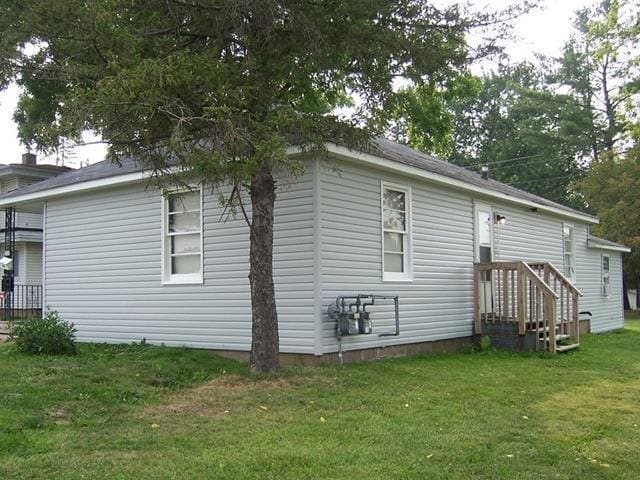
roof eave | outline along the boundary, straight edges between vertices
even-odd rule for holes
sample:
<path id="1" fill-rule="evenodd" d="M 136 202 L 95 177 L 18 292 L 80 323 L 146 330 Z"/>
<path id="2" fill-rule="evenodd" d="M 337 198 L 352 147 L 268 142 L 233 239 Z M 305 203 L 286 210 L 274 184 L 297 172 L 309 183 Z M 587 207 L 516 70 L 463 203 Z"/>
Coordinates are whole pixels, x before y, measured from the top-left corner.
<path id="1" fill-rule="evenodd" d="M 617 246 L 611 245 L 605 245 L 592 240 L 587 240 L 587 247 L 591 249 L 606 250 L 619 252 L 626 253 L 630 253 L 632 248 L 625 246 L 621 245 Z"/>
<path id="2" fill-rule="evenodd" d="M 69 185 L 61 186 L 22 195 L 11 196 L 5 199 L 0 199 L 0 207 L 5 207 L 16 206 L 22 203 L 49 199 L 73 193 L 77 193 L 100 188 L 104 188 L 142 181 L 149 178 L 150 174 L 138 171 L 136 172 L 81 182 Z"/>

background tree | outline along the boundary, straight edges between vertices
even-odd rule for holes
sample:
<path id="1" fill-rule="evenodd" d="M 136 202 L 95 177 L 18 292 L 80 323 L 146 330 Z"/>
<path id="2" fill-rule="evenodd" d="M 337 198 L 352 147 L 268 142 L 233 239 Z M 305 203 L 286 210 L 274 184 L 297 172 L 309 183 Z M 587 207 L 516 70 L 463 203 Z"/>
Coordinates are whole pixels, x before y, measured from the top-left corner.
<path id="1" fill-rule="evenodd" d="M 581 200 L 570 187 L 570 183 L 581 175 L 582 169 L 581 156 L 587 147 L 579 131 L 579 125 L 584 121 L 580 109 L 576 108 L 570 95 L 555 93 L 546 87 L 544 75 L 535 65 L 524 63 L 514 66 L 501 68 L 498 73 L 484 78 L 482 91 L 471 105 L 460 106 L 473 112 L 470 116 L 461 111 L 455 134 L 456 147 L 448 159 L 454 163 L 471 165 L 477 168 L 481 165 L 489 165 L 491 177 L 566 205 L 577 207 L 581 205 Z"/>
<path id="2" fill-rule="evenodd" d="M 211 1 L 155 0 L 116 0 L 89 2 L 82 0 L 36 0 L 32 1 L 5 1 L 0 4 L 0 88 L 15 80 L 25 89 L 17 114 L 22 140 L 41 149 L 56 148 L 62 138 L 78 138 L 82 130 L 94 131 L 110 144 L 109 157 L 116 163 L 121 156 L 130 156 L 154 174 L 160 185 L 189 184 L 195 179 L 213 187 L 231 184 L 233 193 L 224 200 L 239 203 L 247 191 L 250 197 L 250 279 L 252 306 L 251 371 L 268 372 L 278 369 L 278 329 L 272 270 L 273 222 L 277 175 L 299 174 L 304 164 L 285 153 L 291 141 L 304 150 L 321 150 L 327 140 L 362 146 L 372 134 L 385 128 L 387 107 L 395 104 L 394 79 L 401 77 L 421 87 L 457 74 L 464 67 L 467 57 L 464 35 L 471 25 L 456 6 L 440 10 L 426 0 L 223 0 Z M 344 105 L 354 106 L 347 122 L 332 112 Z M 348 99 L 358 97 L 358 108 Z"/>
<path id="3" fill-rule="evenodd" d="M 623 254 L 624 276 L 624 283 L 629 286 L 635 286 L 640 290 L 640 146 L 637 145 L 621 157 L 601 157 L 594 162 L 587 176 L 581 184 L 582 190 L 589 205 L 597 211 L 601 221 L 599 225 L 592 227 L 593 233 L 624 244 L 632 248 L 632 252 Z"/>
<path id="4" fill-rule="evenodd" d="M 605 153 L 610 156 L 629 147 L 631 137 L 640 117 L 640 56 L 637 46 L 640 41 L 639 2 L 635 0 L 601 0 L 593 7 L 576 12 L 575 31 L 564 47 L 559 59 L 538 57 L 537 63 L 508 64 L 501 66 L 494 72 L 451 85 L 430 85 L 426 95 L 424 88 L 409 88 L 404 93 L 404 108 L 398 111 L 404 118 L 396 124 L 395 137 L 404 139 L 417 148 L 439 155 L 453 163 L 475 169 L 484 164 L 489 165 L 493 178 L 570 206 L 586 208 L 579 183 L 591 163 Z M 430 126 L 430 122 L 442 118 L 439 131 Z"/>
<path id="5" fill-rule="evenodd" d="M 582 200 L 570 187 L 571 182 L 579 178 L 583 170 L 582 159 L 590 147 L 581 131 L 588 118 L 570 94 L 557 94 L 547 87 L 542 71 L 535 64 L 523 63 L 518 65 L 501 67 L 497 72 L 481 77 L 467 77 L 457 83 L 460 88 L 452 95 L 443 95 L 443 100 L 432 95 L 425 98 L 419 89 L 413 88 L 403 92 L 412 108 L 406 108 L 409 117 L 404 122 L 408 140 L 414 147 L 443 156 L 450 162 L 479 171 L 481 165 L 488 165 L 493 178 L 570 206 L 582 206 Z M 440 125 L 450 130 L 433 132 L 429 127 L 434 114 L 446 119 Z"/>
<path id="6" fill-rule="evenodd" d="M 637 48 L 640 37 L 640 26 L 639 19 L 640 3 L 635 0 L 601 0 L 591 8 L 578 10 L 574 24 L 575 32 L 564 46 L 562 56 L 558 59 L 556 71 L 546 79 L 550 86 L 562 91 L 568 91 L 575 100 L 577 107 L 588 114 L 589 123 L 584 125 L 583 135 L 589 136 L 591 144 L 591 159 L 596 159 L 604 152 L 609 155 L 628 148 L 632 126 L 639 113 L 638 105 L 640 86 L 640 53 Z"/>

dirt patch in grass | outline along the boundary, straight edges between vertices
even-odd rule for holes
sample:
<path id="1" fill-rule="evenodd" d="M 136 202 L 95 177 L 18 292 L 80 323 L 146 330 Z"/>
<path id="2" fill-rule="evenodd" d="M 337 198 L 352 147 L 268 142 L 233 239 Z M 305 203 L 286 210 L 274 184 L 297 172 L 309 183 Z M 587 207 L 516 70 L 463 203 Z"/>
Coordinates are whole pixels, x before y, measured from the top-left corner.
<path id="1" fill-rule="evenodd" d="M 181 414 L 189 415 L 214 416 L 224 416 L 232 410 L 237 410 L 241 408 L 249 408 L 255 404 L 254 393 L 259 392 L 267 395 L 271 392 L 294 387 L 293 383 L 288 378 L 279 378 L 255 380 L 235 375 L 225 375 L 190 389 L 184 390 L 170 397 L 169 402 L 146 409 L 144 414 L 153 417 Z"/>

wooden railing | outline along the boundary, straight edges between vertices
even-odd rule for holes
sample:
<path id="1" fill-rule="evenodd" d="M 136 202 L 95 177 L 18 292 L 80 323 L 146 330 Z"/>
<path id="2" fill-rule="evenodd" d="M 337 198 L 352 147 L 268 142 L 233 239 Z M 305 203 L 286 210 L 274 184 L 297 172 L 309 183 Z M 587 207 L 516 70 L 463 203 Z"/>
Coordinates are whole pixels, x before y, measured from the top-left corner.
<path id="1" fill-rule="evenodd" d="M 555 352 L 557 344 L 556 334 L 562 335 L 562 339 L 572 337 L 577 343 L 579 336 L 578 313 L 578 297 L 581 293 L 552 264 L 540 262 L 529 264 L 522 261 L 506 262 L 474 263 L 475 307 L 475 333 L 482 334 L 482 322 L 514 322 L 518 324 L 518 334 L 524 335 L 532 331 L 535 335 L 535 348 Z"/>
<path id="2" fill-rule="evenodd" d="M 540 277 L 555 291 L 559 298 L 557 302 L 556 314 L 558 321 L 558 334 L 571 337 L 577 343 L 579 343 L 580 332 L 579 323 L 579 297 L 583 296 L 582 292 L 576 288 L 570 280 L 566 278 L 560 270 L 552 264 L 547 262 L 530 262 L 529 265 L 536 273 Z"/>

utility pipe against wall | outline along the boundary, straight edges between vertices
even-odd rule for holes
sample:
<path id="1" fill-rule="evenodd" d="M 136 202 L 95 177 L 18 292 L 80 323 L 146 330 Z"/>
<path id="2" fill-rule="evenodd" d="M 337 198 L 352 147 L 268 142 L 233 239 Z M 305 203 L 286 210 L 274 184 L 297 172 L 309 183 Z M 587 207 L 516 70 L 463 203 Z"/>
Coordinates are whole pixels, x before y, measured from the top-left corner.
<path id="1" fill-rule="evenodd" d="M 399 296 L 394 296 L 367 294 L 359 294 L 355 296 L 340 296 L 336 298 L 336 302 L 328 307 L 328 316 L 338 321 L 337 334 L 339 338 L 343 335 L 348 335 L 357 333 L 359 332 L 350 332 L 342 331 L 340 324 L 340 319 L 348 314 L 357 313 L 363 313 L 363 318 L 368 318 L 368 313 L 365 307 L 375 305 L 376 300 L 394 300 L 395 326 L 395 332 L 384 332 L 378 335 L 381 337 L 394 336 L 399 336 L 400 332 L 399 303 Z M 358 333 L 362 334 L 365 332 L 361 331 Z M 347 303 L 352 300 L 354 303 Z M 370 330 L 365 334 L 371 333 Z"/>

